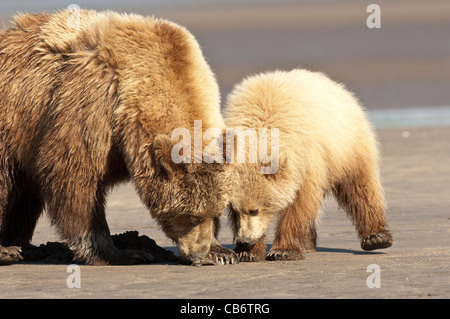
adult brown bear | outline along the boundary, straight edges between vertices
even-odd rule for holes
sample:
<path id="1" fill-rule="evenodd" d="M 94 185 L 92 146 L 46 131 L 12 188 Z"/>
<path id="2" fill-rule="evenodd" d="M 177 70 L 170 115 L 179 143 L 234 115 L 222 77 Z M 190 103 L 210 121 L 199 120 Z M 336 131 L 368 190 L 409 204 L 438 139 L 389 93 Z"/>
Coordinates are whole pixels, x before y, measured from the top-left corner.
<path id="1" fill-rule="evenodd" d="M 112 243 L 104 211 L 107 192 L 118 183 L 132 179 L 143 202 L 168 236 L 176 242 L 181 256 L 187 260 L 197 261 L 209 253 L 214 257 L 234 257 L 234 253 L 217 245 L 214 239 L 215 221 L 228 201 L 228 173 L 224 164 L 188 163 L 175 164 L 171 158 L 172 141 L 169 136 L 175 128 L 186 128 L 193 132 L 194 120 L 201 120 L 203 130 L 212 127 L 222 128 L 224 124 L 220 112 L 219 90 L 214 77 L 195 39 L 186 29 L 171 22 L 134 15 L 81 10 L 75 22 L 67 11 L 50 14 L 21 15 L 15 18 L 15 26 L 0 33 L 0 244 L 21 246 L 30 242 L 37 220 L 45 207 L 54 225 L 73 250 L 78 260 L 94 264 L 131 264 L 151 259 L 150 255 L 137 251 L 118 251 Z"/>

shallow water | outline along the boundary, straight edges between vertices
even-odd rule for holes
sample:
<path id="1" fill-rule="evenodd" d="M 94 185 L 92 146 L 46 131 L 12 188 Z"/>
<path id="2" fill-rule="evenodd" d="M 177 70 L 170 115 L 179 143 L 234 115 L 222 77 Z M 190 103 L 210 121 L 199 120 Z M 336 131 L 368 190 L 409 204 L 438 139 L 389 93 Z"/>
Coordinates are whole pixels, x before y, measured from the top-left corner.
<path id="1" fill-rule="evenodd" d="M 450 106 L 441 106 L 437 107 L 416 107 L 396 109 L 368 110 L 369 119 L 377 129 L 398 128 L 409 128 L 426 127 L 445 126 L 450 125 Z"/>

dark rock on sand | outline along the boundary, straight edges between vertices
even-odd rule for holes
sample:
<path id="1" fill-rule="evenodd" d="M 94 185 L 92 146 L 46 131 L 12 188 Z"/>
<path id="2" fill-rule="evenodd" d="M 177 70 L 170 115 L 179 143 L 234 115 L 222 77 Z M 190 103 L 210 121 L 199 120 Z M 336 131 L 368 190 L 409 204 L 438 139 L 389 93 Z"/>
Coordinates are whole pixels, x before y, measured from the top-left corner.
<path id="1" fill-rule="evenodd" d="M 28 245 L 21 248 L 17 247 L 0 247 L 0 265 L 7 264 L 18 261 L 46 263 L 51 264 L 63 264 L 74 263 L 74 254 L 65 243 L 53 242 L 47 242 L 47 244 L 41 244 L 40 246 Z M 129 231 L 121 234 L 112 235 L 111 237 L 116 247 L 120 250 L 132 249 L 133 250 L 142 250 L 150 254 L 154 257 L 153 263 L 180 263 L 179 258 L 173 252 L 158 246 L 154 240 L 144 235 L 140 236 L 137 231 Z"/>

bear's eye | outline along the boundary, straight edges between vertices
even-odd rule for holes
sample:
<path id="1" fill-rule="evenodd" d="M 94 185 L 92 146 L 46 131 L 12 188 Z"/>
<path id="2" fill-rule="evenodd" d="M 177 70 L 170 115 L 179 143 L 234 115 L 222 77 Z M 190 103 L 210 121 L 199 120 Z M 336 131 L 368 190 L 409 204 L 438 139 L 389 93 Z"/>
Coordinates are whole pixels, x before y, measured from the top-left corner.
<path id="1" fill-rule="evenodd" d="M 252 209 L 254 210 L 249 210 L 249 214 L 252 216 L 256 216 L 258 214 L 259 210 L 257 209 Z"/>

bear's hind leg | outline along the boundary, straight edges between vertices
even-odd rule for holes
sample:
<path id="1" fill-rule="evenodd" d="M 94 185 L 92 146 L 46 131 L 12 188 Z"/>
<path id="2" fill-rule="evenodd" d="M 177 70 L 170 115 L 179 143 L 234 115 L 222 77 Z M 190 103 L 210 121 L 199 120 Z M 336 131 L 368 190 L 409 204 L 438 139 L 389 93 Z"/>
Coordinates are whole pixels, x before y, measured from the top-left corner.
<path id="1" fill-rule="evenodd" d="M 349 174 L 334 186 L 333 192 L 339 204 L 345 211 L 355 226 L 361 241 L 361 247 L 365 250 L 372 250 L 391 247 L 394 242 L 386 220 L 385 213 L 386 208 L 381 188 L 377 176 L 372 168 L 367 165 L 364 167 L 359 167 L 353 174 Z M 364 164 L 364 161 L 359 162 Z"/>
<path id="2" fill-rule="evenodd" d="M 275 242 L 265 258 L 268 260 L 293 260 L 304 259 L 304 251 L 315 251 L 317 236 L 315 228 L 317 220 L 319 216 L 319 211 L 323 198 L 323 192 L 319 186 L 315 184 L 313 180 L 305 179 L 305 183 L 302 186 L 293 202 L 285 210 L 281 212 L 277 226 Z"/>

